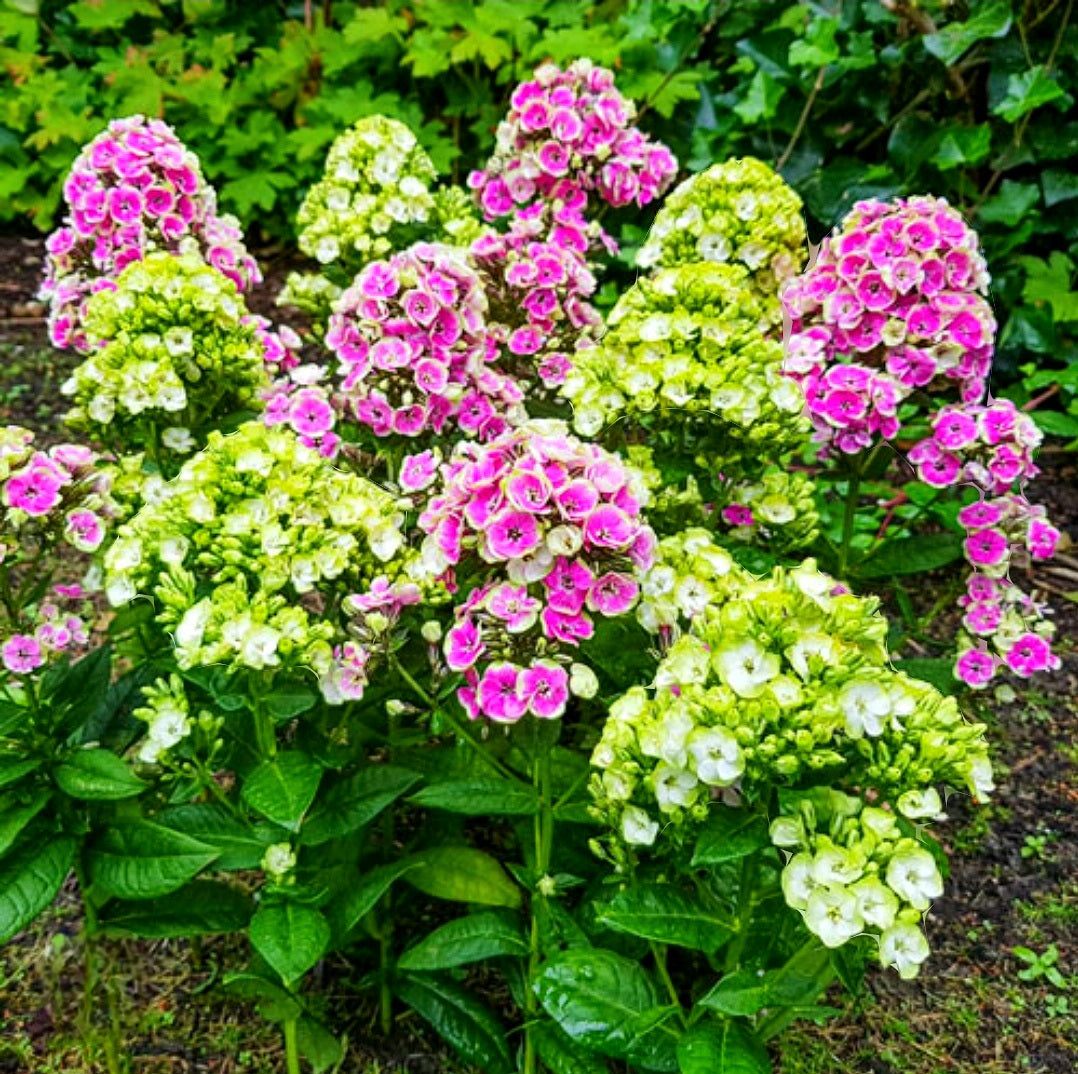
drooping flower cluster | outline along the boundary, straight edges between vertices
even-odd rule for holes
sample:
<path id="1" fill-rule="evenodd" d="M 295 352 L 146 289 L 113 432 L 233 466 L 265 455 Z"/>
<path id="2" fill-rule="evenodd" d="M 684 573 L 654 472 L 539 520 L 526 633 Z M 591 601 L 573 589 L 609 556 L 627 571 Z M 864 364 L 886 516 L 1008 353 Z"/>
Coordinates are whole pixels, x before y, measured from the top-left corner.
<path id="1" fill-rule="evenodd" d="M 722 788 L 735 787 L 749 805 L 766 801 L 774 786 L 809 787 L 837 783 L 874 800 L 895 803 L 911 792 L 927 793 L 940 784 L 964 786 L 981 798 L 991 787 L 982 725 L 965 724 L 953 699 L 889 666 L 884 641 L 888 627 L 874 600 L 854 597 L 807 561 L 794 570 L 775 569 L 770 576 L 756 581 L 741 571 L 727 571 L 660 664 L 652 693 L 636 687 L 615 702 L 593 757 L 595 810 L 630 845 L 651 846 L 662 823 L 671 825 L 666 838 L 679 841 L 686 826 L 703 819 Z"/>
<path id="2" fill-rule="evenodd" d="M 991 362 L 996 324 L 985 296 L 989 279 L 976 235 L 942 198 L 916 197 L 887 203 L 875 200 L 859 202 L 823 244 L 813 265 L 786 285 L 781 298 L 792 321 L 785 369 L 802 387 L 819 442 L 847 453 L 857 453 L 879 437 L 892 438 L 899 433 L 898 406 L 916 391 L 956 388 L 963 403 L 977 403 L 982 399 Z"/>
<path id="3" fill-rule="evenodd" d="M 371 262 L 337 302 L 325 340 L 339 362 L 340 395 L 347 412 L 379 437 L 394 435 L 414 438 L 426 432 L 442 434 L 450 420 L 466 435 L 489 439 L 521 416 L 522 391 L 511 379 L 490 364 L 497 358 L 497 345 L 486 329 L 487 302 L 480 279 L 462 250 L 438 244 L 420 243 L 386 261 Z"/>
<path id="4" fill-rule="evenodd" d="M 782 888 L 787 905 L 801 912 L 806 925 L 827 947 L 835 948 L 860 935 L 870 935 L 878 941 L 881 965 L 895 968 L 903 979 L 914 978 L 931 951 L 920 922 L 933 900 L 943 895 L 943 879 L 933 855 L 913 834 L 915 824 L 942 817 L 942 802 L 935 788 L 924 791 L 911 791 L 897 798 L 896 813 L 865 803 L 864 799 L 822 789 L 800 801 L 798 811 L 775 818 L 771 826 L 772 842 L 791 855 L 782 873 Z"/>
<path id="5" fill-rule="evenodd" d="M 266 328 L 248 321 L 242 299 L 233 282 L 194 255 L 155 253 L 126 267 L 112 288 L 93 296 L 86 312 L 86 332 L 95 348 L 61 389 L 76 402 L 67 419 L 74 427 L 91 430 L 105 442 L 124 447 L 142 447 L 151 452 L 189 453 L 212 425 L 232 413 L 260 408 L 259 393 L 269 386 L 264 364 Z"/>
<path id="6" fill-rule="evenodd" d="M 590 241 L 588 228 L 574 207 L 558 211 L 549 233 L 544 216 L 534 212 L 517 217 L 505 234 L 491 232 L 477 239 L 470 249 L 482 278 L 489 305 L 487 317 L 491 334 L 504 349 L 501 364 L 535 396 L 563 384 L 578 348 L 591 345 L 601 318 L 590 301 L 598 283 L 586 260 Z"/>
<path id="7" fill-rule="evenodd" d="M 529 712 L 541 718 L 561 717 L 573 686 L 570 652 L 595 633 L 595 616 L 614 617 L 630 612 L 640 592 L 634 573 L 650 565 L 656 540 L 641 516 L 643 490 L 632 471 L 613 454 L 568 435 L 562 423 L 537 421 L 508 432 L 487 445 L 459 444 L 442 471 L 442 482 L 418 522 L 427 535 L 421 553 L 430 570 L 451 583 L 473 585 L 456 611 L 456 622 L 445 636 L 444 651 L 449 669 L 465 674 L 466 684 L 457 695 L 473 719 L 482 716 L 498 722 L 515 722 Z"/>
<path id="8" fill-rule="evenodd" d="M 1059 658 L 1050 647 L 1056 628 L 1046 616 L 1047 609 L 1010 580 L 1008 574 L 1016 552 L 1035 562 L 1052 558 L 1061 533 L 1046 520 L 1044 506 L 1031 504 L 1022 494 L 1012 494 L 970 503 L 959 512 L 958 520 L 968 533 L 962 549 L 973 570 L 967 581 L 967 592 L 958 601 L 964 610 L 955 671 L 956 677 L 972 688 L 984 688 L 999 671 L 1008 670 L 1023 678 L 1061 666 Z"/>
<path id="9" fill-rule="evenodd" d="M 578 59 L 563 71 L 551 63 L 540 66 L 531 80 L 521 83 L 513 92 L 509 114 L 498 126 L 495 151 L 483 170 L 471 173 L 469 181 L 488 220 L 510 215 L 531 204 L 562 199 L 567 189 L 574 189 L 615 207 L 648 204 L 661 195 L 676 175 L 677 162 L 666 146 L 652 141 L 635 126 L 636 107 L 615 89 L 613 72 L 595 65 L 589 59 Z"/>
<path id="10" fill-rule="evenodd" d="M 777 299 L 781 286 L 802 268 L 807 257 L 807 239 L 800 196 L 760 160 L 749 157 L 716 164 L 682 182 L 665 200 L 636 259 L 638 266 L 649 269 L 703 262 L 742 264 L 750 273 L 745 286 L 768 300 L 768 313 L 772 324 L 781 323 L 781 311 Z"/>
<path id="11" fill-rule="evenodd" d="M 680 441 L 689 427 L 705 439 L 727 469 L 758 456 L 763 445 L 772 459 L 804 442 L 808 429 L 801 415 L 803 400 L 795 385 L 782 375 L 782 344 L 767 335 L 766 298 L 746 290 L 747 271 L 737 266 L 694 263 L 660 271 L 654 278 L 642 278 L 621 298 L 608 318 L 608 330 L 598 347 L 580 352 L 563 391 L 574 407 L 574 427 L 584 435 L 594 435 L 606 424 L 620 419 L 648 423 L 648 429 L 676 429 Z"/>
<path id="12" fill-rule="evenodd" d="M 217 663 L 256 669 L 307 665 L 320 674 L 329 669 L 340 626 L 315 611 L 318 601 L 308 601 L 305 595 L 362 592 L 383 575 L 393 580 L 405 569 L 403 517 L 392 497 L 363 478 L 340 472 L 288 430 L 250 421 L 233 434 L 211 433 L 207 447 L 187 462 L 154 503 L 146 505 L 122 528 L 105 554 L 106 590 L 113 605 L 122 605 L 141 593 L 155 597 L 158 623 L 173 634 L 176 659 L 181 668 Z"/>
<path id="13" fill-rule="evenodd" d="M 231 279 L 241 291 L 262 280 L 257 264 L 244 247 L 242 232 L 234 217 L 218 214 L 215 191 L 204 180 L 197 157 L 186 148 L 166 123 L 138 115 L 110 122 L 108 129 L 86 146 L 75 161 L 63 189 L 68 210 L 63 223 L 47 240 L 46 272 L 40 295 L 50 304 L 49 329 L 53 345 L 86 351 L 93 345 L 83 326 L 87 300 L 95 292 L 109 288 L 125 267 L 154 251 L 199 252 L 207 263 Z"/>
<path id="14" fill-rule="evenodd" d="M 1034 453 L 1044 439 L 1032 417 L 1018 410 L 1012 401 L 1000 399 L 985 404 L 960 404 L 941 407 L 930 419 L 932 435 L 913 446 L 905 457 L 915 466 L 918 477 L 932 487 L 943 488 L 965 482 L 974 484 L 983 491 L 999 495 L 1040 473 L 1033 460 Z"/>

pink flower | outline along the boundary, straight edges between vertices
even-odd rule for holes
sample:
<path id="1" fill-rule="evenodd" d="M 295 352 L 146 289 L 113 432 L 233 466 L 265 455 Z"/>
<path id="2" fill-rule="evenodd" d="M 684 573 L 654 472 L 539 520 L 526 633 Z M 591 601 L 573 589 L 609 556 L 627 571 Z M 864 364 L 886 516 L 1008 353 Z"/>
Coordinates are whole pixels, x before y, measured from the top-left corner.
<path id="1" fill-rule="evenodd" d="M 543 719 L 554 719 L 563 714 L 569 696 L 567 671 L 559 665 L 546 661 L 539 661 L 522 672 L 519 683 L 520 696 L 532 714 Z"/>
<path id="2" fill-rule="evenodd" d="M 731 504 L 722 509 L 721 514 L 724 521 L 729 525 L 736 527 L 749 526 L 753 525 L 754 521 L 753 513 L 750 508 L 744 505 L 736 504 Z"/>
<path id="3" fill-rule="evenodd" d="M 1037 634 L 1028 633 L 1021 636 L 1007 652 L 1005 657 L 1007 665 L 1016 674 L 1024 678 L 1047 669 L 1053 665 L 1053 656 L 1049 643 Z"/>
<path id="4" fill-rule="evenodd" d="M 603 548 L 624 548 L 631 543 L 637 532 L 637 528 L 623 511 L 611 505 L 600 505 L 587 516 L 584 526 L 585 541 L 596 547 Z"/>
<path id="5" fill-rule="evenodd" d="M 84 509 L 69 512 L 65 529 L 65 536 L 74 547 L 81 551 L 91 552 L 96 550 L 101 544 L 104 538 L 104 526 L 99 516 L 92 511 Z"/>
<path id="6" fill-rule="evenodd" d="M 581 562 L 560 557 L 556 561 L 553 569 L 543 580 L 549 606 L 556 611 L 569 615 L 577 615 L 582 609 L 595 579 L 591 570 Z"/>
<path id="7" fill-rule="evenodd" d="M 438 459 L 430 449 L 418 454 L 406 456 L 402 461 L 399 479 L 402 489 L 408 492 L 415 492 L 423 490 L 431 484 L 437 474 L 438 464 Z"/>
<path id="8" fill-rule="evenodd" d="M 989 527 L 976 533 L 966 539 L 963 546 L 967 560 L 976 566 L 987 567 L 998 565 L 1004 561 L 1008 553 L 1009 546 L 1006 536 L 998 530 Z"/>
<path id="9" fill-rule="evenodd" d="M 521 677 L 521 668 L 509 663 L 501 662 L 490 665 L 481 678 L 478 689 L 478 704 L 484 715 L 497 722 L 513 723 L 519 720 L 527 710 L 527 702 L 521 698 L 518 692 L 518 682 Z"/>
<path id="10" fill-rule="evenodd" d="M 291 408 L 290 423 L 293 429 L 298 433 L 314 437 L 318 437 L 329 431 L 334 426 L 334 412 L 320 390 L 310 388 L 298 392 Z"/>
<path id="11" fill-rule="evenodd" d="M 3 646 L 1 650 L 3 662 L 7 670 L 15 674 L 22 674 L 35 670 L 45 662 L 39 642 L 34 638 L 26 635 L 16 634 L 11 637 Z"/>
<path id="12" fill-rule="evenodd" d="M 479 626 L 472 619 L 466 618 L 447 631 L 444 644 L 444 650 L 449 668 L 454 671 L 463 671 L 473 666 L 485 650 Z"/>
<path id="13" fill-rule="evenodd" d="M 506 560 L 526 556 L 536 549 L 540 542 L 539 528 L 535 518 L 532 514 L 518 510 L 506 510 L 491 520 L 485 529 L 486 547 L 488 553 L 498 559 Z"/>
<path id="14" fill-rule="evenodd" d="M 595 509 L 599 502 L 599 492 L 590 481 L 578 478 L 573 480 L 557 492 L 555 499 L 563 517 L 572 522 L 579 522 Z"/>
<path id="15" fill-rule="evenodd" d="M 539 474 L 517 471 L 510 475 L 504 485 L 506 499 L 516 508 L 534 514 L 542 513 L 550 500 L 552 489 L 548 480 Z"/>
<path id="16" fill-rule="evenodd" d="M 968 686 L 975 689 L 983 688 L 990 682 L 995 673 L 996 661 L 987 651 L 975 649 L 970 649 L 959 656 L 955 668 L 955 675 Z"/>
<path id="17" fill-rule="evenodd" d="M 526 587 L 512 585 L 507 583 L 496 587 L 487 595 L 486 606 L 491 614 L 505 623 L 507 631 L 511 634 L 517 634 L 526 631 L 536 622 L 541 606 L 541 602 L 529 596 Z"/>
<path id="18" fill-rule="evenodd" d="M 630 610 L 635 603 L 638 593 L 638 586 L 634 579 L 626 575 L 615 572 L 609 572 L 596 579 L 588 595 L 588 608 L 609 617 L 620 615 Z"/>
<path id="19" fill-rule="evenodd" d="M 1035 518 L 1030 521 L 1026 539 L 1026 545 L 1033 560 L 1043 560 L 1051 558 L 1054 554 L 1061 535 L 1060 531 L 1043 519 Z"/>
<path id="20" fill-rule="evenodd" d="M 63 483 L 55 474 L 38 466 L 36 466 L 11 476 L 4 487 L 4 501 L 7 506 L 21 510 L 29 515 L 37 517 L 45 515 L 60 502 L 60 491 Z"/>
<path id="21" fill-rule="evenodd" d="M 541 621 L 544 632 L 548 638 L 566 643 L 574 646 L 591 637 L 594 632 L 594 624 L 585 614 L 566 614 L 549 607 L 541 613 Z"/>

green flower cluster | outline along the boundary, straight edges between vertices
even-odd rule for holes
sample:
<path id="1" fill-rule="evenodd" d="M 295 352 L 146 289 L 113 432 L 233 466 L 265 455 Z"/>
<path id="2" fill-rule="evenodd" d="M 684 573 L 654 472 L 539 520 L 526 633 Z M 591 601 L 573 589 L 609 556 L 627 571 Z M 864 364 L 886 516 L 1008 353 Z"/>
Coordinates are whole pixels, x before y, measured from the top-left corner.
<path id="1" fill-rule="evenodd" d="M 182 681 L 178 675 L 173 674 L 167 679 L 159 679 L 153 684 L 142 688 L 144 704 L 133 710 L 133 716 L 147 724 L 146 733 L 137 752 L 137 760 L 154 765 L 171 749 L 177 745 L 191 733 L 192 727 L 188 702 Z"/>
<path id="2" fill-rule="evenodd" d="M 94 348 L 61 389 L 76 402 L 66 419 L 74 427 L 92 432 L 105 442 L 125 448 L 142 447 L 153 456 L 163 451 L 184 455 L 197 447 L 197 439 L 205 425 L 231 413 L 261 409 L 260 392 L 269 386 L 262 343 L 235 284 L 195 254 L 154 253 L 128 266 L 117 279 L 115 289 L 101 290 L 89 300 L 85 322 L 87 335 Z"/>
<path id="3" fill-rule="evenodd" d="M 211 434 L 207 448 L 187 462 L 154 503 L 145 505 L 119 532 L 104 558 L 106 591 L 113 606 L 123 604 L 140 594 L 156 598 L 158 622 L 173 634 L 180 668 L 221 662 L 254 669 L 304 665 L 320 673 L 329 669 L 338 624 L 317 609 L 338 607 L 340 596 L 363 591 L 377 580 L 396 581 L 418 561 L 404 549 L 403 517 L 395 498 L 361 477 L 339 471 L 315 451 L 303 445 L 290 430 L 249 422 L 232 435 Z"/>
<path id="4" fill-rule="evenodd" d="M 327 157 L 323 178 L 309 189 L 297 216 L 300 249 L 323 265 L 340 264 L 350 277 L 366 263 L 386 256 L 410 242 L 401 232 L 411 226 L 429 224 L 436 210 L 430 187 L 437 177 L 434 165 L 406 125 L 379 114 L 363 118 L 333 142 Z"/>
<path id="5" fill-rule="evenodd" d="M 717 164 L 683 182 L 668 196 L 656 217 L 646 241 L 637 254 L 637 264 L 643 268 L 669 267 L 697 262 L 739 263 L 750 271 L 749 289 L 768 299 L 769 320 L 774 324 L 782 323 L 777 297 L 783 282 L 801 270 L 807 258 L 807 239 L 800 197 L 770 167 L 755 158 L 748 157 Z"/>
<path id="6" fill-rule="evenodd" d="M 765 300 L 746 289 L 747 271 L 739 266 L 696 263 L 663 270 L 653 277 L 641 279 L 621 298 L 609 316 L 608 330 L 598 346 L 578 352 L 563 391 L 574 407 L 574 425 L 581 434 L 593 436 L 605 425 L 621 418 L 646 423 L 652 431 L 664 427 L 705 440 L 724 460 L 753 459 L 765 445 L 770 459 L 801 444 L 807 437 L 807 424 L 801 414 L 804 403 L 796 384 L 780 374 L 784 354 L 780 339 L 769 338 Z"/>
<path id="7" fill-rule="evenodd" d="M 474 198 L 465 190 L 457 186 L 443 186 L 433 192 L 433 215 L 434 231 L 429 240 L 463 248 L 467 248 L 489 228 L 477 215 Z"/>
<path id="8" fill-rule="evenodd" d="M 671 645 L 659 667 L 652 692 L 636 687 L 615 702 L 591 762 L 599 770 L 591 780 L 596 812 L 629 844 L 652 845 L 662 823 L 669 823 L 675 843 L 685 823 L 703 819 L 720 788 L 736 787 L 748 803 L 766 803 L 776 787 L 799 787 L 838 782 L 894 803 L 910 792 L 925 793 L 938 784 L 964 785 L 980 798 L 992 787 L 982 726 L 965 723 L 954 700 L 890 667 L 884 643 L 888 626 L 875 599 L 852 596 L 808 560 L 795 569 L 777 569 L 759 581 L 702 552 L 703 536 L 686 535 L 683 573 L 673 587 L 699 585 L 696 562 L 703 559 L 713 572 L 710 595 L 698 594 L 691 604 L 672 602 L 680 615 L 697 608 L 688 631 Z"/>
<path id="9" fill-rule="evenodd" d="M 933 900 L 943 894 L 943 879 L 934 856 L 915 836 L 917 822 L 941 817 L 942 804 L 937 791 L 909 792 L 898 801 L 898 815 L 836 790 L 821 790 L 798 801 L 796 812 L 776 818 L 771 825 L 771 841 L 790 855 L 782 874 L 782 888 L 787 905 L 801 913 L 806 925 L 827 947 L 838 947 L 857 936 L 867 934 L 877 939 L 882 966 L 895 968 L 903 979 L 915 977 L 931 950 L 919 923 Z"/>

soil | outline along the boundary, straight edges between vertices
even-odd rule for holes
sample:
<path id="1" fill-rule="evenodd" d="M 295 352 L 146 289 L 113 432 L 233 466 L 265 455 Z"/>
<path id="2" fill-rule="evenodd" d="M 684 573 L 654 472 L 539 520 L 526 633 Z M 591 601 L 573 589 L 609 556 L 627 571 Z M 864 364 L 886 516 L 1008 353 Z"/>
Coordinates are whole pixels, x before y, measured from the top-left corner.
<path id="1" fill-rule="evenodd" d="M 947 804 L 951 820 L 936 831 L 953 858 L 945 897 L 936 902 L 926 923 L 934 954 L 918 979 L 908 982 L 870 969 L 863 996 L 849 1001 L 837 989 L 828 1000 L 844 1012 L 822 1026 L 799 1023 L 784 1036 L 774 1055 L 779 1074 L 1073 1074 L 1078 1068 L 1078 690 L 1078 555 L 1067 550 L 1042 574 L 1055 609 L 1062 669 L 1031 684 L 1014 681 L 992 694 L 974 695 L 970 703 L 989 725 L 999 787 L 990 803 L 978 806 L 957 795 Z M 132 1070 L 141 1074 L 225 1074 L 283 1070 L 279 1032 L 219 989 L 220 975 L 245 957 L 242 940 L 215 938 L 194 949 L 180 942 L 110 941 L 104 944 L 102 973 Z M 98 1041 L 80 1042 L 79 1026 L 98 1025 L 93 1012 L 79 1012 L 82 983 L 77 898 L 67 891 L 33 927 L 0 950 L 0 1074 L 98 1074 L 108 1069 Z M 47 346 L 43 308 L 35 299 L 43 248 L 40 240 L 0 238 L 0 421 L 29 425 L 46 441 L 62 437 L 59 387 L 76 362 Z M 379 1038 L 372 1006 L 357 994 L 354 966 L 332 959 L 322 966 L 313 991 L 333 1024 L 347 1032 L 350 1046 L 340 1074 L 460 1074 L 460 1068 L 413 1015 L 401 1015 L 391 1041 Z M 1045 473 L 1026 491 L 1073 540 L 1078 540 L 1078 472 L 1074 455 L 1048 449 L 1041 458 Z M 274 297 L 293 264 L 287 255 L 268 251 L 265 283 L 249 301 L 255 311 L 274 318 Z M 1024 949 L 1054 964 L 1064 980 L 1061 988 L 1016 953 Z M 928 580 L 918 602 L 927 609 L 949 582 Z M 944 637 L 955 621 L 944 616 L 934 626 Z"/>

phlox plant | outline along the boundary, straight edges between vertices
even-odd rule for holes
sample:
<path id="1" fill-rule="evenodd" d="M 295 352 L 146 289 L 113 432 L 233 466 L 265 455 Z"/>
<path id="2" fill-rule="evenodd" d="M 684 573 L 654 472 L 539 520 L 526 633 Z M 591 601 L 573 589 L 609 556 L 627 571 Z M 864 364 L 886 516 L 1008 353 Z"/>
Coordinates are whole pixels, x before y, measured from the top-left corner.
<path id="1" fill-rule="evenodd" d="M 461 189 L 443 185 L 406 127 L 372 116 L 340 136 L 300 215 L 301 246 L 319 265 L 283 296 L 312 314 L 303 365 L 296 337 L 247 315 L 239 292 L 255 275 L 214 250 L 197 208 L 214 204 L 195 162 L 160 124 L 121 120 L 79 160 L 66 225 L 103 252 L 54 310 L 54 339 L 84 348 L 72 418 L 112 454 L 64 445 L 40 451 L 20 429 L 0 437 L 4 506 L 0 598 L 6 616 L 0 720 L 0 938 L 27 926 L 75 868 L 84 905 L 89 997 L 100 934 L 187 937 L 238 931 L 249 937 L 249 962 L 228 967 L 223 985 L 282 1026 L 288 1074 L 340 1068 L 343 1046 L 306 991 L 306 975 L 329 953 L 354 961 L 358 986 L 388 1036 L 402 1004 L 417 1012 L 469 1065 L 494 1074 L 617 1070 L 765 1074 L 768 1042 L 796 1019 L 828 1017 L 818 1000 L 836 979 L 855 989 L 868 964 L 909 979 L 928 963 L 924 916 L 944 889 L 947 856 L 932 834 L 950 794 L 984 800 L 994 788 L 983 727 L 963 717 L 961 684 L 981 688 L 1002 670 L 1026 677 L 1055 667 L 1046 608 L 1009 578 L 1011 565 L 1050 557 L 1060 534 L 1022 492 L 1039 439 L 1027 415 L 985 395 L 994 327 L 976 235 L 939 199 L 859 203 L 810 263 L 798 197 L 761 161 L 724 162 L 682 183 L 661 206 L 639 255 L 640 276 L 602 320 L 594 301 L 605 256 L 617 248 L 605 209 L 634 214 L 660 200 L 678 171 L 671 153 L 644 132 L 610 72 L 581 59 L 562 69 L 546 64 L 516 90 L 489 162 Z M 970 565 L 957 652 L 931 683 L 891 663 L 889 624 L 871 580 L 944 565 L 964 555 Z M 159 172 L 191 201 L 190 233 L 165 226 Z M 945 533 L 914 534 L 922 510 Z M 105 1041 L 110 1074 L 120 1071 L 117 1041 Z M 886 517 L 862 507 L 893 492 Z M 50 244 L 56 276 L 68 235 Z M 883 482 L 900 465 L 908 468 L 900 490 Z M 483 995 L 496 982 L 500 1014 Z"/>

